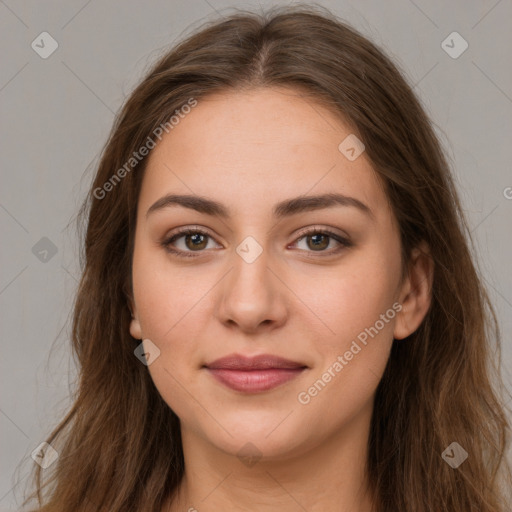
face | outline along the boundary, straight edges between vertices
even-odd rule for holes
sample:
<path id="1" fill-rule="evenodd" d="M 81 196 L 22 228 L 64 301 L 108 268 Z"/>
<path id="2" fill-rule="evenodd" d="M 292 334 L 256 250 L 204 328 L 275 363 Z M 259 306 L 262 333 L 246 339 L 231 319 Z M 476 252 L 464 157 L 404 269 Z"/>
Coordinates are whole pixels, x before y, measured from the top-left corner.
<path id="1" fill-rule="evenodd" d="M 348 141 L 338 147 L 352 133 L 349 126 L 328 110 L 290 89 L 257 89 L 247 92 L 216 94 L 205 98 L 167 134 L 150 154 L 139 197 L 133 263 L 133 294 L 131 335 L 144 341 L 146 351 L 161 351 L 147 368 L 160 394 L 181 420 L 181 428 L 222 451 L 235 454 L 249 441 L 268 458 L 298 454 L 344 430 L 361 412 L 371 410 L 375 390 L 385 368 L 393 338 L 403 338 L 415 329 L 422 318 L 399 312 L 411 289 L 411 282 L 400 283 L 401 260 L 398 229 L 381 185 L 364 152 L 354 160 Z M 215 360 L 232 355 L 251 357 L 267 354 L 293 362 L 284 370 L 273 358 L 263 357 L 267 369 L 250 370 L 235 361 L 235 367 L 213 368 Z M 202 198 L 216 203 L 172 202 L 168 195 Z M 311 196 L 338 195 L 338 200 L 303 201 Z"/>

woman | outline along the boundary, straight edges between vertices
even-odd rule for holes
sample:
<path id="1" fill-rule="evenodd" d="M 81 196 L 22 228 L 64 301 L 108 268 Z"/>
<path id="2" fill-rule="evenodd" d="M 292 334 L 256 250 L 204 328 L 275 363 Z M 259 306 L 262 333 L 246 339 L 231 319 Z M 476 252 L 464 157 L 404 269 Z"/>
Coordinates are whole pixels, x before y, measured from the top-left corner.
<path id="1" fill-rule="evenodd" d="M 411 89 L 388 58 L 363 36 L 325 10 L 301 7 L 275 10 L 261 16 L 243 12 L 206 26 L 163 56 L 128 99 L 108 140 L 82 214 L 88 214 L 84 267 L 74 310 L 73 346 L 80 364 L 80 384 L 72 409 L 47 440 L 60 456 L 50 468 L 47 497 L 42 499 L 41 468 L 36 467 L 40 511 L 302 510 L 504 512 L 510 472 L 504 458 L 509 432 L 499 389 L 491 384 L 500 367 L 493 365 L 491 343 L 500 343 L 497 321 L 470 254 L 468 229 L 448 166 L 430 122 Z"/>

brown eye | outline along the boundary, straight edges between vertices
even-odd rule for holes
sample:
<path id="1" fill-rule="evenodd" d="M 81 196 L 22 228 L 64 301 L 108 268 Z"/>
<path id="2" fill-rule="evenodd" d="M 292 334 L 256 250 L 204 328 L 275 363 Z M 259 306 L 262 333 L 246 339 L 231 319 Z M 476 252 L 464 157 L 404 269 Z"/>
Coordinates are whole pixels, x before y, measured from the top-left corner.
<path id="1" fill-rule="evenodd" d="M 198 249 L 204 249 L 206 246 L 205 240 L 207 239 L 207 235 L 200 233 L 195 233 L 193 234 L 189 234 L 185 235 L 185 244 L 188 248 L 193 250 Z"/>
<path id="2" fill-rule="evenodd" d="M 214 239 L 210 234 L 200 229 L 195 229 L 187 228 L 172 235 L 161 243 L 166 251 L 180 257 L 196 257 L 208 247 L 208 242 Z M 296 240 L 295 245 L 306 239 L 306 249 L 298 247 L 302 251 L 312 253 L 319 253 L 318 256 L 329 256 L 337 253 L 344 249 L 353 246 L 352 242 L 346 238 L 338 234 L 328 230 L 320 230 L 317 228 L 301 233 L 300 237 Z M 331 244 L 331 242 L 335 242 L 336 246 L 330 250 L 326 250 Z M 182 247 L 177 246 L 177 242 L 183 239 Z"/>
<path id="3" fill-rule="evenodd" d="M 324 253 L 327 255 L 331 255 L 353 245 L 348 239 L 328 230 L 320 230 L 317 228 L 302 233 L 296 244 L 304 240 L 306 241 L 306 252 L 311 252 Z M 331 250 L 326 250 L 329 246 L 332 240 L 339 246 L 334 248 Z"/>
<path id="4" fill-rule="evenodd" d="M 329 245 L 329 237 L 324 234 L 316 233 L 318 234 L 309 235 L 305 237 L 308 241 L 308 246 L 314 250 L 327 248 Z"/>
<path id="5" fill-rule="evenodd" d="M 187 228 L 173 235 L 162 242 L 162 246 L 169 252 L 178 256 L 191 257 L 197 256 L 193 253 L 199 253 L 206 249 L 209 241 L 212 237 L 204 231 L 197 229 L 193 229 Z M 176 247 L 175 243 L 181 239 L 183 239 L 184 243 L 184 247 Z"/>

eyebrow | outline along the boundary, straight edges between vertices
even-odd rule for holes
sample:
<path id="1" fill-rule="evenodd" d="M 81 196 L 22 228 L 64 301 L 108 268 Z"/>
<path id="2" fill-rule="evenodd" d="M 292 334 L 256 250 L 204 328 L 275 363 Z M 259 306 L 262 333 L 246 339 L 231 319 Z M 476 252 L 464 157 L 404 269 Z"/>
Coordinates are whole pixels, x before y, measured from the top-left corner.
<path id="1" fill-rule="evenodd" d="M 285 200 L 276 204 L 273 210 L 273 215 L 276 219 L 280 219 L 308 211 L 312 211 L 337 206 L 354 207 L 374 220 L 376 219 L 371 209 L 365 204 L 356 198 L 336 193 L 327 193 L 325 194 L 310 196 L 301 196 Z M 188 195 L 168 194 L 157 200 L 147 211 L 146 217 L 155 212 L 162 209 L 173 206 L 180 206 L 191 209 L 210 216 L 218 216 L 225 219 L 231 218 L 231 211 L 224 205 L 214 200 L 205 197 L 194 195 Z"/>

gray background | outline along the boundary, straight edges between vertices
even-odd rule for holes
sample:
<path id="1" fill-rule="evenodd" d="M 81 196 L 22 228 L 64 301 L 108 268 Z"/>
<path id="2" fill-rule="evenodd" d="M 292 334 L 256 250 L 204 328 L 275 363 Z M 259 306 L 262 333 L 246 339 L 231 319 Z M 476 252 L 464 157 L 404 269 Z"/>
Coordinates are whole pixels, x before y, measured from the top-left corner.
<path id="1" fill-rule="evenodd" d="M 0 39 L 1 43 L 0 94 L 2 181 L 0 192 L 1 261 L 0 270 L 0 305 L 2 345 L 0 415 L 0 510 L 16 510 L 16 497 L 23 490 L 31 455 L 69 405 L 68 395 L 76 374 L 68 346 L 70 304 L 78 280 L 78 242 L 72 221 L 89 184 L 116 111 L 159 53 L 208 19 L 231 12 L 233 7 L 259 9 L 276 3 L 188 0 L 143 2 L 85 0 L 62 2 L 0 0 Z M 510 219 L 512 214 L 511 133 L 512 105 L 512 59 L 511 0 L 451 1 L 394 0 L 385 2 L 369 1 L 317 2 L 336 12 L 386 51 L 405 73 L 435 123 L 437 131 L 451 161 L 477 249 L 476 256 L 498 313 L 503 335 L 503 369 L 507 384 L 512 389 L 512 292 Z M 30 46 L 43 30 L 49 32 L 60 46 L 51 56 L 43 60 Z M 451 32 L 458 31 L 470 46 L 459 58 L 451 58 L 440 45 Z M 38 255 L 31 248 L 46 236 L 58 252 Z"/>

